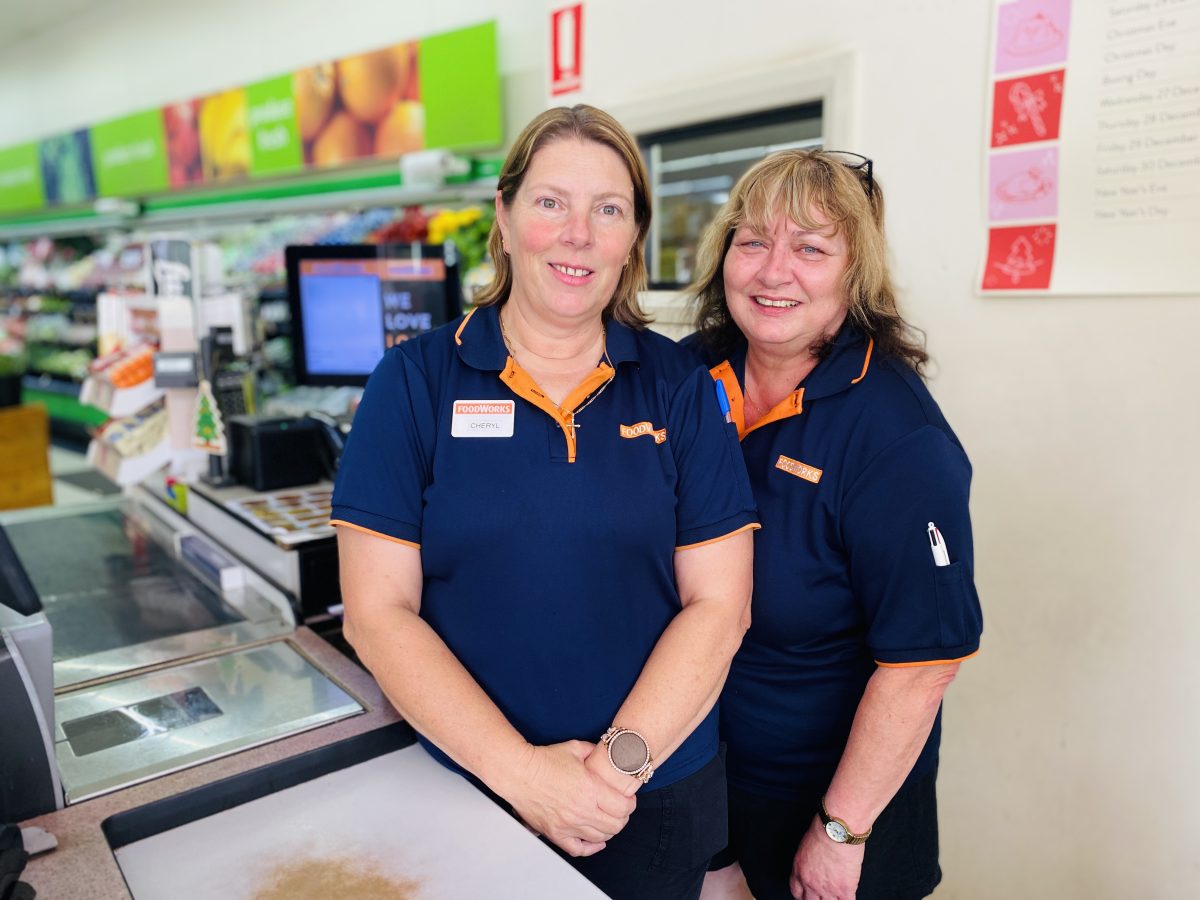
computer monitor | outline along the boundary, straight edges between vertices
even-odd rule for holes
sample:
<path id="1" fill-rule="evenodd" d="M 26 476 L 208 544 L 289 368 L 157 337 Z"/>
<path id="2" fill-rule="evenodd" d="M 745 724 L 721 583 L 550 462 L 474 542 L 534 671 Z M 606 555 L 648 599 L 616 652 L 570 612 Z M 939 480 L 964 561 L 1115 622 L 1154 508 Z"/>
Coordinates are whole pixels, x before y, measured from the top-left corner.
<path id="1" fill-rule="evenodd" d="M 440 245 L 396 244 L 378 245 L 287 246 L 285 250 L 295 373 L 298 384 L 321 386 L 363 385 L 388 348 L 450 321 L 459 314 L 462 302 L 455 256 Z"/>

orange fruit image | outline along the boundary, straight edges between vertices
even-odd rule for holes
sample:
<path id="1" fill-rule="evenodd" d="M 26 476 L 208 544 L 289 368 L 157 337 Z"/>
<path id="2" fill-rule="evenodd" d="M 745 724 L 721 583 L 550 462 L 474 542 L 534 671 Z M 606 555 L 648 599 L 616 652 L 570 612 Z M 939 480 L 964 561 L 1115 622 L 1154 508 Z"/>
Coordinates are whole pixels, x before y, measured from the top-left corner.
<path id="1" fill-rule="evenodd" d="M 374 153 L 378 156 L 397 156 L 422 149 L 424 145 L 424 111 L 421 103 L 403 99 L 397 103 L 380 124 L 376 133 Z"/>
<path id="2" fill-rule="evenodd" d="M 324 63 L 298 70 L 294 75 L 293 88 L 298 123 L 301 139 L 306 142 L 315 137 L 327 120 L 334 105 L 336 84 L 334 64 Z"/>
<path id="3" fill-rule="evenodd" d="M 420 94 L 418 60 L 418 52 L 419 42 L 412 41 L 395 45 L 387 50 L 392 57 L 400 83 L 399 100 L 420 100 Z"/>
<path id="4" fill-rule="evenodd" d="M 398 72 L 391 49 L 385 49 L 342 59 L 337 64 L 337 76 L 339 92 L 343 106 L 360 121 L 367 124 L 376 124 L 387 115 L 400 93 L 402 72 Z"/>
<path id="5" fill-rule="evenodd" d="M 370 135 L 365 127 L 352 116 L 343 111 L 338 111 L 320 133 L 313 144 L 312 155 L 313 163 L 319 166 L 328 166 L 341 164 L 368 155 L 371 151 Z"/>

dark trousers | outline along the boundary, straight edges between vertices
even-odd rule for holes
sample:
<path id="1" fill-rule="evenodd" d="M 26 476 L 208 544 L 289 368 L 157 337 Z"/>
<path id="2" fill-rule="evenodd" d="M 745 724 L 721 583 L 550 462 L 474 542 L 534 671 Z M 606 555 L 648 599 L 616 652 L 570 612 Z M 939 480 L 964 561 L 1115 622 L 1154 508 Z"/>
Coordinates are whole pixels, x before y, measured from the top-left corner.
<path id="1" fill-rule="evenodd" d="M 699 896 L 710 858 L 727 843 L 727 806 L 724 767 L 719 757 L 694 774 L 661 789 L 638 792 L 637 806 L 628 823 L 600 852 L 589 857 L 573 858 L 558 851 L 571 865 L 614 900 L 694 900 Z"/>
<path id="2" fill-rule="evenodd" d="M 858 900 L 914 900 L 928 896 L 942 879 L 939 864 L 935 773 L 903 786 L 877 819 L 867 843 L 857 895 Z M 792 900 L 788 884 L 795 852 L 818 810 L 823 789 L 814 789 L 799 801 L 760 797 L 729 788 L 730 846 L 714 860 L 713 869 L 739 861 L 755 900 Z"/>

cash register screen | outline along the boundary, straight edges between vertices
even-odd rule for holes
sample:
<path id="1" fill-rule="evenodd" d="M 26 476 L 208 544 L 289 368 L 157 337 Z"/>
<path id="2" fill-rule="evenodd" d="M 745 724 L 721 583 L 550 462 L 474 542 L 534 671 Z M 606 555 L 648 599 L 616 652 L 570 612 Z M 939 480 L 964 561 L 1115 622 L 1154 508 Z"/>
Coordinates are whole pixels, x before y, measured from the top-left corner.
<path id="1" fill-rule="evenodd" d="M 286 252 L 289 302 L 292 318 L 293 358 L 299 385 L 363 385 L 386 350 L 396 344 L 435 328 L 457 316 L 460 310 L 457 268 L 452 258 L 447 260 L 443 246 L 396 245 L 288 246 Z"/>

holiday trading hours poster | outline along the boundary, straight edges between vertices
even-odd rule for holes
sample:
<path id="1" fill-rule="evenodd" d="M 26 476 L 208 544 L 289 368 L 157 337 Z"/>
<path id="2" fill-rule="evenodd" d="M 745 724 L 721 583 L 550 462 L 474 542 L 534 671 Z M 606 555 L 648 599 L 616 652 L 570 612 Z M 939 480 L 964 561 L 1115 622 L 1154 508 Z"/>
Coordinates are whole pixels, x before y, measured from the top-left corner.
<path id="1" fill-rule="evenodd" d="M 1200 284 L 1200 0 L 996 0 L 994 20 L 985 169 L 987 236 L 979 287 L 984 294 L 1197 294 Z"/>

